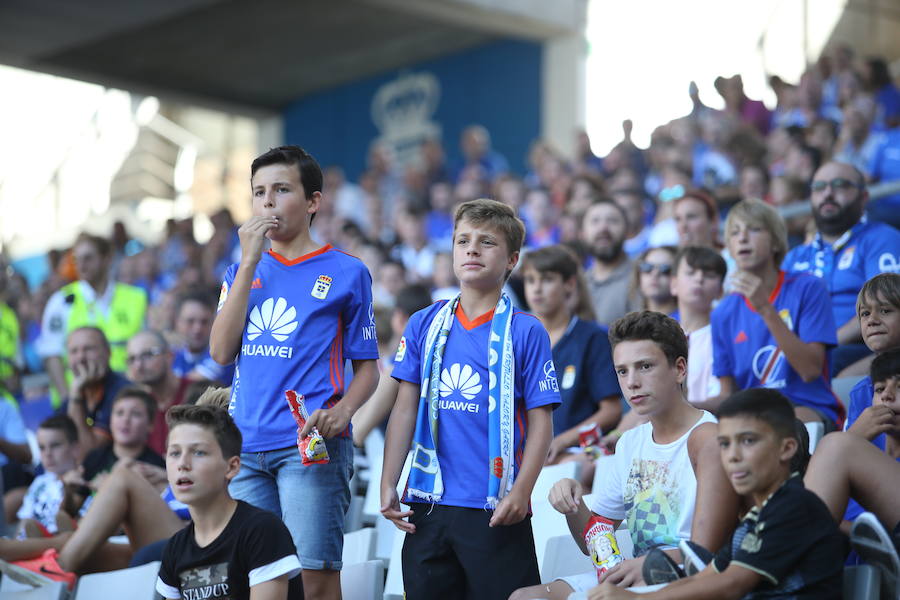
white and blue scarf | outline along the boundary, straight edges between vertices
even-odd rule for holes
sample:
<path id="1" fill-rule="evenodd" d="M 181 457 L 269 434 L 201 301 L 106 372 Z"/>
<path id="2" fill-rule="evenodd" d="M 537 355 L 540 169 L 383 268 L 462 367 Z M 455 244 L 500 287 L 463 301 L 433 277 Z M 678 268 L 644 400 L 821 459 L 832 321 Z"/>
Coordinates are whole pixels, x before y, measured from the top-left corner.
<path id="1" fill-rule="evenodd" d="M 513 306 L 507 294 L 502 294 L 493 314 L 487 351 L 489 378 L 488 434 L 489 464 L 485 507 L 492 509 L 511 490 L 514 479 L 513 449 L 514 431 L 514 363 L 511 328 Z M 437 453 L 441 365 L 444 352 L 459 300 L 458 296 L 438 310 L 428 329 L 421 368 L 421 390 L 412 450 L 412 458 L 407 492 L 409 496 L 431 502 L 440 502 L 445 492 Z"/>

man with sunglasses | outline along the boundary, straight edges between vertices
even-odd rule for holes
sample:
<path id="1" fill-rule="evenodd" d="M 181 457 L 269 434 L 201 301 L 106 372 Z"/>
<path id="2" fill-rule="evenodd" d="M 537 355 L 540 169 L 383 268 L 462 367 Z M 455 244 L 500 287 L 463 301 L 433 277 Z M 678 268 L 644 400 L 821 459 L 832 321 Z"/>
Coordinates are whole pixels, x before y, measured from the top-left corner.
<path id="1" fill-rule="evenodd" d="M 831 361 L 832 374 L 838 374 L 845 368 L 870 354 L 869 350 L 862 342 L 859 323 L 855 313 L 856 297 L 864 282 L 882 272 L 900 272 L 900 232 L 886 224 L 866 221 L 865 212 L 869 198 L 862 173 L 849 164 L 831 161 L 821 166 L 816 172 L 811 183 L 811 206 L 816 228 L 815 238 L 809 243 L 792 249 L 783 260 L 783 269 L 788 272 L 807 272 L 823 279 L 831 295 L 834 318 L 837 328 L 838 347 L 833 350 Z"/>
<path id="2" fill-rule="evenodd" d="M 160 332 L 153 330 L 145 330 L 132 337 L 128 342 L 126 359 L 129 378 L 135 383 L 146 386 L 157 402 L 157 410 L 147 446 L 159 454 L 164 455 L 168 428 L 166 424 L 165 413 L 169 407 L 183 403 L 188 388 L 192 381 L 189 377 L 178 377 L 173 370 L 174 356 L 165 338 Z"/>

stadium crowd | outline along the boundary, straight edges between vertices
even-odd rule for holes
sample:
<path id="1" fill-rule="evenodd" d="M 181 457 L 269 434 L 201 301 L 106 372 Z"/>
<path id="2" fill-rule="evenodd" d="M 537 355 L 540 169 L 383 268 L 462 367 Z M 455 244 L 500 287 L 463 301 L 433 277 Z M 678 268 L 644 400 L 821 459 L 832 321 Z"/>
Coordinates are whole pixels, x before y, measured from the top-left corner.
<path id="1" fill-rule="evenodd" d="M 243 436 L 242 467 L 229 475 L 232 496 L 282 516 L 300 556 L 272 577 L 301 575 L 307 598 L 335 598 L 352 465 L 370 431 L 386 429 L 382 512 L 408 534 L 402 561 L 408 598 L 565 598 L 573 591 L 614 598 L 627 586 L 649 584 L 667 562 L 690 563 L 681 541 L 693 541 L 711 552 L 693 577 L 729 576 L 724 588 L 835 597 L 853 521 L 884 528 L 897 544 L 900 515 L 886 493 L 899 487 L 900 438 L 900 185 L 900 105 L 900 94 L 883 59 L 858 57 L 844 45 L 825 54 L 794 85 L 772 76 L 775 110 L 745 95 L 740 75 L 715 80 L 725 109 L 708 108 L 691 85 L 692 112 L 656 128 L 647 149 L 637 148 L 626 120 L 621 142 L 601 158 L 581 131 L 571 160 L 540 139 L 532 144 L 523 174 L 494 148 L 486 128 L 472 124 L 459 138 L 460 162 L 447 161 L 440 139 L 423 142 L 417 160 L 399 169 L 384 145 L 371 145 L 365 173 L 354 183 L 334 164 L 316 176 L 308 154 L 274 150 L 256 159 L 252 171 L 254 217 L 240 227 L 224 209 L 210 216 L 215 231 L 205 244 L 196 242 L 192 219 L 170 221 L 159 245 L 145 245 L 118 223 L 107 237 L 82 233 L 71 247 L 48 251 L 49 276 L 34 289 L 6 262 L 0 269 L 0 450 L 5 519 L 15 540 L 0 540 L 0 559 L 41 559 L 65 574 L 118 568 L 164 557 L 167 540 L 193 518 L 166 468 L 169 428 L 194 422 L 166 420 L 170 407 L 193 404 L 207 387 L 218 387 Z M 579 462 L 579 479 L 559 481 L 549 497 L 578 540 L 591 517 L 627 523 L 636 555 L 603 573 L 539 585 L 527 518 L 529 492 L 542 465 Z M 479 469 L 447 454 L 414 407 L 439 385 L 442 444 L 483 444 L 472 417 L 507 400 L 478 382 L 509 376 L 490 365 L 471 367 L 459 341 L 463 336 L 506 343 L 517 367 L 511 383 L 520 430 L 510 434 L 514 475 L 497 467 L 499 491 L 468 482 Z M 337 277 L 315 273 L 300 295 L 333 303 L 327 322 L 298 319 L 286 273 L 303 262 Z M 305 434 L 315 424 L 331 458 L 328 485 L 323 464 L 287 471 L 298 425 Z M 256 208 L 279 203 L 287 180 L 300 182 L 312 219 L 289 238 L 276 236 L 293 217 Z M 393 490 L 411 442 L 445 472 L 442 483 L 412 475 L 403 511 Z M 757 438 L 776 444 L 755 468 L 769 460 L 779 475 L 752 484 L 728 469 Z M 457 544 L 460 537 L 506 526 L 482 564 L 434 548 Z M 295 423 L 282 396 L 293 376 L 307 382 L 308 424 Z M 496 294 L 461 261 L 467 256 L 499 266 Z M 314 366 L 282 375 L 266 357 L 294 358 L 294 353 Z M 264 333 L 282 342 L 299 327 L 300 347 L 248 344 Z M 795 418 L 827 434 L 809 460 L 805 428 Z M 659 597 L 700 597 L 687 577 Z M 314 518 L 298 507 L 307 488 L 323 498 Z M 435 504 L 489 513 L 484 522 L 433 509 Z M 669 524 L 652 523 L 646 511 L 662 507 Z M 594 471 L 603 453 L 612 453 L 617 466 Z M 124 527 L 131 545 L 104 542 Z M 248 467 L 250 455 L 286 465 Z M 493 445 L 493 421 L 485 422 L 483 446 Z M 179 587 L 161 573 L 161 594 Z M 516 216 L 525 225 L 520 239 L 512 233 Z M 580 497 L 593 487 L 597 492 L 590 507 Z M 266 288 L 269 299 L 256 305 L 255 291 Z M 783 534 L 764 538 L 766 522 Z M 832 382 L 855 382 L 847 393 Z M 445 335 L 431 332 L 444 319 Z"/>

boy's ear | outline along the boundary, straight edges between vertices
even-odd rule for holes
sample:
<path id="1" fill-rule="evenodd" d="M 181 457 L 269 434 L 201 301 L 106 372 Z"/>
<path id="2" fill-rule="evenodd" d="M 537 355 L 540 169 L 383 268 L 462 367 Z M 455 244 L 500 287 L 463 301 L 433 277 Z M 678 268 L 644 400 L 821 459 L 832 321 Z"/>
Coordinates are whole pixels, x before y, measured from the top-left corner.
<path id="1" fill-rule="evenodd" d="M 516 251 L 511 253 L 508 260 L 508 271 L 511 272 L 513 271 L 518 263 L 520 252 Z"/>
<path id="2" fill-rule="evenodd" d="M 794 436 L 787 436 L 782 439 L 779 460 L 784 463 L 790 463 L 794 456 L 797 452 L 799 447 L 799 442 Z"/>
<path id="3" fill-rule="evenodd" d="M 226 472 L 226 480 L 229 482 L 237 475 L 240 470 L 241 465 L 241 461 L 240 456 L 235 455 L 227 459 L 228 468 Z"/>
<path id="4" fill-rule="evenodd" d="M 310 195 L 307 199 L 308 204 L 307 213 L 312 214 L 318 212 L 320 201 L 321 203 L 322 196 L 321 192 L 317 191 Z"/>

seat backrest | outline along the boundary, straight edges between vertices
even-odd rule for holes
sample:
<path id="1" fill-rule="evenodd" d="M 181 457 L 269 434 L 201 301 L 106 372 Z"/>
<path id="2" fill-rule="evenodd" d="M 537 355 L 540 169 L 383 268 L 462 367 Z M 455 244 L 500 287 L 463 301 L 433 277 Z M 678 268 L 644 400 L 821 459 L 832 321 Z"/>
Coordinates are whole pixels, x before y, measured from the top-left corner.
<path id="1" fill-rule="evenodd" d="M 852 389 L 864 376 L 851 376 L 847 377 L 842 377 L 831 379 L 831 387 L 833 392 L 838 398 L 845 408 L 849 406 L 849 394 Z"/>
<path id="2" fill-rule="evenodd" d="M 390 562 L 388 567 L 388 571 L 384 586 L 383 600 L 404 600 L 404 588 L 402 576 L 402 561 L 401 559 L 402 549 L 406 533 L 397 529 L 393 539 Z"/>
<path id="3" fill-rule="evenodd" d="M 374 523 L 377 519 L 382 518 L 380 512 L 380 488 L 383 462 L 384 440 L 383 432 L 376 428 L 371 431 L 364 441 L 366 456 L 369 462 L 369 479 L 363 504 L 362 519 L 365 523 Z"/>
<path id="4" fill-rule="evenodd" d="M 806 422 L 805 426 L 807 430 L 809 439 L 809 453 L 812 454 L 815 450 L 818 443 L 824 435 L 824 424 L 821 422 Z"/>
<path id="5" fill-rule="evenodd" d="M 546 466 L 542 468 L 532 491 L 531 498 L 532 503 L 537 502 L 547 502 L 550 490 L 556 482 L 562 479 L 567 478 L 577 479 L 580 473 L 581 464 L 573 461 L 555 465 Z"/>
<path id="6" fill-rule="evenodd" d="M 384 566 L 380 560 L 371 560 L 349 566 L 345 565 L 340 572 L 342 596 L 344 600 L 381 600 L 383 595 L 384 573 Z"/>
<path id="7" fill-rule="evenodd" d="M 374 558 L 376 533 L 375 528 L 367 527 L 344 535 L 344 540 L 342 558 L 343 566 L 345 567 L 366 562 Z"/>
<path id="8" fill-rule="evenodd" d="M 540 570 L 541 583 L 549 583 L 557 578 L 591 571 L 594 567 L 590 558 L 582 552 L 573 538 L 568 532 L 564 535 L 560 535 L 549 538 L 547 541 Z"/>
<path id="9" fill-rule="evenodd" d="M 68 594 L 65 583 L 54 581 L 50 583 L 36 588 L 31 588 L 24 586 L 16 591 L 12 591 L 5 589 L 0 591 L 0 599 L 7 600 L 63 600 L 68 597 Z"/>
<path id="10" fill-rule="evenodd" d="M 75 593 L 74 600 L 95 600 L 101 598 L 126 598 L 130 600 L 153 600 L 156 596 L 156 582 L 161 562 L 155 561 L 141 566 L 113 571 L 86 575 L 79 578 Z"/>

